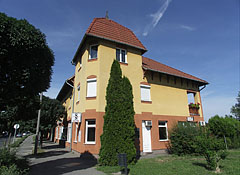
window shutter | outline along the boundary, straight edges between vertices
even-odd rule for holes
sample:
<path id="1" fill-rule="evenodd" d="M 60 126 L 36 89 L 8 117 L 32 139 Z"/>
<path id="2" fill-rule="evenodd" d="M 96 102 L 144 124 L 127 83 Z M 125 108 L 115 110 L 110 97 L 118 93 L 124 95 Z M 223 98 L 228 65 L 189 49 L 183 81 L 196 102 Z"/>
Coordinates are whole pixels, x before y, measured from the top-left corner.
<path id="1" fill-rule="evenodd" d="M 96 80 L 89 80 L 87 83 L 87 97 L 96 97 Z"/>
<path id="2" fill-rule="evenodd" d="M 151 101 L 150 94 L 150 87 L 141 86 L 141 100 L 144 101 Z"/>

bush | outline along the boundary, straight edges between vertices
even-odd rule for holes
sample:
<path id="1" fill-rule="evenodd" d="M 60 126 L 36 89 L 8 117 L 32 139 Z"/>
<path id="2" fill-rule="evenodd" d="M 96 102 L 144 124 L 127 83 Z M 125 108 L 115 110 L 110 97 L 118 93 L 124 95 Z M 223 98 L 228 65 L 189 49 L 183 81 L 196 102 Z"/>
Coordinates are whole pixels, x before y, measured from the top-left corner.
<path id="1" fill-rule="evenodd" d="M 207 164 L 207 168 L 211 170 L 216 170 L 216 172 L 220 172 L 219 166 L 220 160 L 225 159 L 228 153 L 224 150 L 225 148 L 224 140 L 223 138 L 219 138 L 213 135 L 210 130 L 206 127 L 189 126 L 191 125 L 185 123 L 185 125 L 179 125 L 173 128 L 170 137 L 171 142 L 170 143 L 170 152 L 177 155 L 192 154 L 202 155 L 205 157 Z"/>
<path id="2" fill-rule="evenodd" d="M 26 159 L 21 159 L 17 158 L 15 152 L 13 151 L 8 150 L 10 149 L 2 148 L 4 149 L 0 149 L 0 175 L 16 175 L 20 174 L 22 175 L 27 174 L 28 170 L 28 163 Z"/>
<path id="3" fill-rule="evenodd" d="M 196 141 L 196 145 L 198 145 L 196 148 L 196 152 L 199 154 L 204 156 L 207 162 L 207 168 L 211 170 L 216 170 L 216 172 L 219 172 L 220 170 L 219 166 L 220 160 L 222 160 L 226 158 L 228 154 L 228 153 L 225 149 L 224 151 L 225 147 L 224 140 L 220 138 L 220 139 L 211 134 L 207 128 L 205 130 L 201 132 L 201 135 L 197 136 L 195 140 Z"/>
<path id="4" fill-rule="evenodd" d="M 0 169 L 0 175 L 22 175 L 25 173 L 23 172 L 22 171 L 18 169 L 16 165 L 12 165 L 9 167 L 5 166 L 1 166 Z"/>
<path id="5" fill-rule="evenodd" d="M 196 153 L 196 149 L 195 151 L 197 145 L 196 144 L 195 138 L 200 135 L 200 131 L 201 132 L 199 127 L 192 126 L 188 123 L 187 122 L 183 124 L 185 125 L 176 125 L 170 132 L 170 141 L 169 149 L 170 153 L 176 154 L 179 155 L 190 154 L 194 154 Z"/>

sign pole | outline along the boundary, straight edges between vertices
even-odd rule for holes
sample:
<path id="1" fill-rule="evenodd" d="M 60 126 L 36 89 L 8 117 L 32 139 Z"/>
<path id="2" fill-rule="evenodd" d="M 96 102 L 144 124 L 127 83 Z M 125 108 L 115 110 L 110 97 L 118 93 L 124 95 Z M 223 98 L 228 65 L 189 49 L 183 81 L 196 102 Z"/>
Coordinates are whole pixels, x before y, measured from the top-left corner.
<path id="1" fill-rule="evenodd" d="M 16 133 L 17 129 L 21 126 L 19 124 L 15 124 L 14 127 L 15 131 L 14 132 L 14 137 L 12 143 L 16 142 L 15 141 Z"/>
<path id="2" fill-rule="evenodd" d="M 15 142 L 16 132 L 17 129 L 15 128 L 13 141 L 11 142 L 14 143 Z"/>
<path id="3" fill-rule="evenodd" d="M 34 155 L 38 154 L 37 153 L 38 143 L 39 132 L 40 120 L 41 110 L 41 106 L 40 109 L 38 111 L 38 118 L 37 122 L 36 135 L 35 140 Z M 43 93 L 41 93 L 40 96 L 40 106 L 42 102 L 42 97 Z"/>

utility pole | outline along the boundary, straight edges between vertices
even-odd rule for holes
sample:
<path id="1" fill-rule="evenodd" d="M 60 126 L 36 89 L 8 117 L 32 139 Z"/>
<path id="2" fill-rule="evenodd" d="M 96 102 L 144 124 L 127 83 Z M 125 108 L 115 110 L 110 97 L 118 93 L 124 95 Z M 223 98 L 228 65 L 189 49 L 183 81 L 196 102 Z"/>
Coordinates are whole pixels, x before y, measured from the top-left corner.
<path id="1" fill-rule="evenodd" d="M 35 145 L 34 150 L 34 155 L 37 155 L 38 142 L 39 132 L 40 121 L 41 109 L 42 97 L 43 93 L 41 93 L 40 96 L 40 109 L 38 111 L 38 117 L 36 131 Z"/>

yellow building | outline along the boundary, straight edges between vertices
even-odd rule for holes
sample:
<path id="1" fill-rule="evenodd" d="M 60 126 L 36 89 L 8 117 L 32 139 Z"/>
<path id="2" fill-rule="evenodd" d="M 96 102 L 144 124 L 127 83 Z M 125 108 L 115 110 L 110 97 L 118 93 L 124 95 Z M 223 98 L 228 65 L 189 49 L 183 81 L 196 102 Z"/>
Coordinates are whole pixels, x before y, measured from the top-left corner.
<path id="1" fill-rule="evenodd" d="M 131 30 L 113 21 L 106 18 L 95 18 L 87 30 L 72 61 L 75 66 L 75 70 L 74 87 L 71 91 L 73 100 L 70 103 L 70 91 L 65 92 L 63 89 L 66 84 L 66 82 L 58 95 L 59 100 L 67 104 L 65 109 L 72 109 L 68 114 L 69 125 L 68 126 L 68 143 L 74 151 L 83 152 L 87 151 L 94 154 L 98 154 L 101 146 L 100 137 L 103 131 L 103 118 L 105 111 L 106 100 L 105 102 L 106 89 L 110 75 L 110 70 L 113 60 L 117 59 L 120 63 L 123 75 L 129 78 L 133 88 L 134 103 L 136 131 L 138 137 L 136 141 L 137 149 L 142 152 L 152 152 L 153 150 L 166 149 L 168 142 L 168 132 L 171 127 L 179 122 L 184 122 L 203 123 L 204 119 L 203 116 L 200 92 L 208 83 L 198 78 L 175 69 L 143 56 L 147 50 L 134 34 Z M 70 118 L 72 111 L 75 116 L 72 123 Z M 193 104 L 189 105 L 191 99 Z M 72 139 L 71 135 L 72 130 Z"/>

